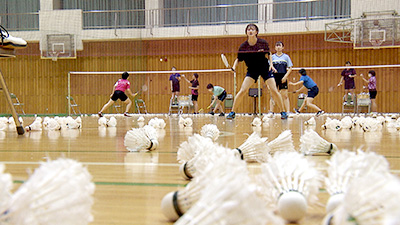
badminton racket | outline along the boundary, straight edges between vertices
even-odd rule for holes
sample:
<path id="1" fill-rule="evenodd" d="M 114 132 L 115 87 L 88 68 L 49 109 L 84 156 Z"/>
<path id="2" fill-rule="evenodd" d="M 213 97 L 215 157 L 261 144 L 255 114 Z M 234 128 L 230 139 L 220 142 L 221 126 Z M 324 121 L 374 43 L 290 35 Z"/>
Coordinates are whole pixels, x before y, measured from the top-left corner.
<path id="1" fill-rule="evenodd" d="M 148 89 L 147 85 L 145 83 L 143 86 L 142 84 L 141 90 L 140 90 L 136 93 L 141 94 L 142 92 L 146 92 Z"/>
<path id="2" fill-rule="evenodd" d="M 208 109 L 212 106 L 207 106 L 207 110 Z"/>
<path id="3" fill-rule="evenodd" d="M 226 67 L 226 68 L 230 68 L 233 72 L 234 70 L 230 65 L 228 62 L 228 61 L 225 55 L 223 54 L 221 54 L 221 58 L 223 62 Z"/>

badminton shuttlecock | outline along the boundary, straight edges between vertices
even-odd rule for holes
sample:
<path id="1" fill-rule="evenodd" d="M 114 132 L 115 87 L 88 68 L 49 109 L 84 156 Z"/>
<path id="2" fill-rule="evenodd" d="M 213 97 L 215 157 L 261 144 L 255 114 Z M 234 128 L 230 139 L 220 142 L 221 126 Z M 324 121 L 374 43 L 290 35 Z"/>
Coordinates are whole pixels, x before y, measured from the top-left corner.
<path id="1" fill-rule="evenodd" d="M 360 150 L 357 151 L 357 153 L 345 150 L 335 152 L 332 156 L 327 162 L 328 163 L 327 176 L 325 179 L 326 190 L 331 195 L 327 203 L 326 208 L 327 213 L 332 212 L 343 200 L 346 191 L 354 179 L 358 177 L 365 176 L 373 172 L 385 173 L 389 173 L 389 164 L 384 157 L 372 152 L 365 153 Z"/>
<path id="2" fill-rule="evenodd" d="M 0 122 L 7 123 L 8 123 L 8 118 L 6 117 L 0 117 Z"/>
<path id="3" fill-rule="evenodd" d="M 88 171 L 79 163 L 73 160 L 67 159 L 57 159 L 59 160 L 49 161 L 44 163 L 37 169 L 34 172 L 27 181 L 23 183 L 19 189 L 13 194 L 9 203 L 9 207 L 6 212 L 2 212 L 0 218 L 0 222 L 6 222 L 11 224 L 87 224 L 93 220 L 91 213 L 91 208 L 93 204 L 93 200 L 92 196 L 95 190 L 95 186 L 91 179 L 92 178 Z"/>
<path id="4" fill-rule="evenodd" d="M 42 131 L 42 126 L 41 119 L 39 120 L 35 119 L 35 121 L 31 124 L 25 127 L 25 131 L 27 132 L 32 131 Z"/>
<path id="5" fill-rule="evenodd" d="M 3 122 L 3 121 L 0 121 L 0 131 L 2 131 L 6 129 L 8 125 L 6 125 L 8 124 Z"/>
<path id="6" fill-rule="evenodd" d="M 181 115 L 179 118 L 178 124 L 182 127 L 191 127 L 193 123 L 192 119 L 188 117 L 189 118 L 183 118 Z"/>
<path id="7" fill-rule="evenodd" d="M 313 130 L 309 129 L 304 132 L 304 133 L 300 138 L 300 143 L 301 141 L 300 148 L 300 152 L 304 153 L 304 154 L 308 155 L 316 153 L 325 153 L 332 154 L 337 150 L 337 146 L 334 144 L 329 142 L 324 139 L 316 132 Z"/>
<path id="8" fill-rule="evenodd" d="M 213 143 L 211 139 L 202 136 L 198 134 L 194 134 L 194 135 L 189 137 L 187 141 L 182 142 L 179 147 L 177 153 L 177 159 L 179 163 L 183 163 L 188 161 L 194 158 L 198 151 L 199 152 L 202 148 L 203 150 L 203 146 L 208 145 L 208 143 Z"/>
<path id="9" fill-rule="evenodd" d="M 61 129 L 61 125 L 58 123 L 56 119 L 50 118 L 45 122 L 43 123 L 47 124 L 44 126 L 49 130 L 59 130 Z"/>
<path id="10" fill-rule="evenodd" d="M 66 122 L 66 124 L 65 124 L 68 129 L 77 129 L 81 128 L 81 123 L 77 123 L 79 122 L 71 117 L 67 117 Z M 80 118 L 79 116 L 78 118 Z"/>
<path id="11" fill-rule="evenodd" d="M 260 118 L 259 117 L 255 117 L 252 122 L 251 125 L 253 126 L 260 127 L 262 124 L 262 122 Z"/>
<path id="12" fill-rule="evenodd" d="M 263 124 L 264 123 L 268 123 L 269 122 L 271 117 L 267 114 L 268 115 L 264 115 L 262 119 Z"/>
<path id="13" fill-rule="evenodd" d="M 362 124 L 362 128 L 364 132 L 370 132 L 377 131 L 382 129 L 382 124 L 377 120 L 373 118 L 369 117 L 365 119 L 365 120 Z"/>
<path id="14" fill-rule="evenodd" d="M 326 123 L 322 125 L 321 128 L 324 129 L 336 130 L 337 131 L 341 130 L 341 123 L 340 121 L 336 119 L 332 119 L 328 117 L 325 122 Z"/>
<path id="15" fill-rule="evenodd" d="M 9 124 L 15 126 L 15 121 L 13 117 L 11 117 L 13 116 L 9 117 L 8 122 Z M 24 121 L 23 121 L 22 117 L 18 117 L 18 120 L 23 127 L 23 125 Z"/>
<path id="16" fill-rule="evenodd" d="M 152 126 L 146 125 L 142 128 L 134 128 L 128 131 L 125 136 L 124 140 L 124 144 L 129 151 L 150 150 L 150 151 L 154 150 L 158 147 L 159 143 L 158 140 L 157 131 Z"/>
<path id="17" fill-rule="evenodd" d="M 314 117 L 311 117 L 311 118 L 303 123 L 306 125 L 310 125 L 311 126 L 316 125 L 316 122 Z"/>
<path id="18" fill-rule="evenodd" d="M 107 127 L 107 120 L 108 122 L 107 118 L 103 117 L 100 117 L 98 120 L 98 125 L 102 127 Z"/>
<path id="19" fill-rule="evenodd" d="M 269 162 L 261 165 L 262 173 L 259 177 L 260 187 L 260 191 L 262 195 L 268 203 L 276 208 L 281 216 L 286 220 L 290 222 L 297 222 L 305 216 L 309 204 L 314 204 L 317 200 L 318 190 L 322 179 L 321 175 L 305 157 L 299 153 L 295 152 L 277 152 Z"/>
<path id="20" fill-rule="evenodd" d="M 77 124 L 82 125 L 82 120 L 81 116 L 79 116 L 75 119 L 76 123 L 79 123 Z"/>
<path id="21" fill-rule="evenodd" d="M 107 127 L 116 127 L 117 123 L 117 121 L 115 117 L 113 116 L 111 116 L 109 120 L 107 122 Z"/>
<path id="22" fill-rule="evenodd" d="M 237 152 L 239 157 L 247 162 L 266 162 L 269 156 L 269 153 L 266 145 L 267 139 L 268 138 L 261 138 L 259 134 L 255 132 L 253 132 L 246 140 L 242 145 L 235 149 Z"/>
<path id="23" fill-rule="evenodd" d="M 164 214 L 169 220 L 174 221 L 176 220 L 191 208 L 198 200 L 201 197 L 203 189 L 208 185 L 211 180 L 217 179 L 232 171 L 238 171 L 243 174 L 247 172 L 245 163 L 235 157 L 231 150 L 220 146 L 213 149 L 204 149 L 208 152 L 201 157 L 204 163 L 200 163 L 202 168 L 201 172 L 198 172 L 196 177 L 182 190 L 168 193 L 162 200 L 161 207 Z M 208 157 L 210 160 L 203 158 L 207 156 L 209 152 L 212 156 Z M 200 154 L 206 152 L 200 151 Z"/>
<path id="24" fill-rule="evenodd" d="M 220 132 L 217 126 L 213 124 L 207 124 L 203 126 L 200 132 L 201 135 L 205 137 L 209 138 L 214 141 L 216 141 L 218 139 Z"/>
<path id="25" fill-rule="evenodd" d="M 267 147 L 269 148 L 269 154 L 273 155 L 275 152 L 280 151 L 296 151 L 294 147 L 291 130 L 285 130 L 276 138 L 270 142 L 267 143 Z"/>
<path id="26" fill-rule="evenodd" d="M 143 116 L 139 116 L 137 120 L 137 122 L 144 122 L 145 120 Z"/>
<path id="27" fill-rule="evenodd" d="M 5 169 L 5 168 L 4 164 L 0 163 L 0 209 L 4 209 L 8 207 L 7 203 L 9 202 L 11 195 L 11 190 L 13 186 L 13 183 L 11 175 L 8 173 L 4 173 Z"/>
<path id="28" fill-rule="evenodd" d="M 188 179 L 195 177 L 195 173 L 199 170 L 198 165 L 198 161 L 206 161 L 210 162 L 214 159 L 211 157 L 222 157 L 220 156 L 214 156 L 218 154 L 216 154 L 217 148 L 221 148 L 215 144 L 209 138 L 205 138 L 199 135 L 195 134 L 194 136 L 189 138 L 187 142 L 183 142 L 178 150 L 178 161 L 183 164 L 178 168 L 183 178 Z"/>
<path id="29" fill-rule="evenodd" d="M 262 199 L 257 196 L 256 191 L 256 187 L 250 183 L 250 179 L 246 170 L 245 164 L 243 161 L 243 166 L 234 167 L 221 176 L 208 180 L 200 198 L 175 224 L 177 225 L 188 224 L 200 224 L 204 225 L 219 224 L 243 225 L 258 224 L 274 224 L 279 225 L 283 224 L 281 219 L 277 218 L 266 206 Z M 212 170 L 219 169 L 218 167 L 211 167 L 211 170 L 207 170 L 212 173 Z M 225 162 L 221 161 L 221 168 L 225 166 Z"/>
<path id="30" fill-rule="evenodd" d="M 150 120 L 148 123 L 148 125 L 152 126 L 157 129 L 164 129 L 166 125 L 165 121 L 162 119 L 160 119 L 156 117 L 151 119 Z"/>
<path id="31" fill-rule="evenodd" d="M 400 189 L 400 182 L 398 178 L 390 174 L 384 174 L 377 172 L 379 173 L 372 173 L 365 176 L 355 178 L 351 185 L 349 186 L 341 204 L 331 213 L 327 215 L 323 222 L 324 225 L 334 225 L 377 224 L 391 225 L 400 224 L 400 196 L 398 192 Z"/>
<path id="32" fill-rule="evenodd" d="M 341 119 L 340 124 L 339 126 L 343 129 L 352 129 L 353 125 L 353 122 L 351 118 L 352 117 L 346 116 L 345 117 Z"/>

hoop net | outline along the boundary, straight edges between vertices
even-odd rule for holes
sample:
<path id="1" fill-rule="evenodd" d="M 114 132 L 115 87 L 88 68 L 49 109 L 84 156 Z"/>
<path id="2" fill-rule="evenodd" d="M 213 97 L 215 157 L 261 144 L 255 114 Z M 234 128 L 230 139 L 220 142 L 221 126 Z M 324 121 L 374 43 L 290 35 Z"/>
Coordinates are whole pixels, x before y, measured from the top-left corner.
<path id="1" fill-rule="evenodd" d="M 49 55 L 52 60 L 53 61 L 57 61 L 58 57 L 60 53 L 60 52 L 55 51 L 51 51 L 50 50 Z"/>

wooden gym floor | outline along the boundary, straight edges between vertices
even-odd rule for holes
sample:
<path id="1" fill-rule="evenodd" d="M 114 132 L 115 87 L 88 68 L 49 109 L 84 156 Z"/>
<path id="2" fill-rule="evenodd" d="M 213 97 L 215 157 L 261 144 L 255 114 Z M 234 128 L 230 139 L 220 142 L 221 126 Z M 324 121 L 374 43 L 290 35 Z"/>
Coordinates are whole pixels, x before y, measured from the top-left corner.
<path id="1" fill-rule="evenodd" d="M 48 158 L 55 159 L 62 156 L 78 160 L 88 167 L 96 185 L 95 200 L 93 208 L 94 224 L 153 224 L 170 224 L 161 212 L 160 205 L 161 200 L 166 193 L 180 189 L 188 182 L 181 178 L 178 171 L 179 165 L 176 160 L 176 152 L 180 143 L 184 141 L 194 133 L 198 133 L 203 125 L 210 123 L 216 124 L 222 133 L 216 142 L 231 148 L 238 147 L 246 138 L 253 130 L 250 124 L 254 117 L 241 115 L 231 122 L 223 117 L 204 115 L 183 115 L 192 117 L 194 123 L 192 128 L 182 128 L 178 126 L 178 118 L 175 114 L 171 116 L 161 115 L 146 115 L 144 124 L 156 116 L 165 120 L 167 125 L 159 134 L 160 145 L 158 149 L 152 152 L 128 152 L 124 146 L 124 136 L 128 129 L 142 125 L 137 123 L 138 114 L 130 118 L 117 116 L 118 123 L 116 128 L 99 128 L 97 122 L 98 116 L 82 116 L 82 130 L 71 130 L 31 132 L 18 136 L 14 128 L 9 128 L 4 131 L 0 131 L 0 149 L 1 161 L 6 165 L 6 172 L 11 173 L 16 188 L 28 178 L 28 171 L 32 171 L 39 166 L 39 162 Z M 341 149 L 355 150 L 359 148 L 374 151 L 385 156 L 390 163 L 392 172 L 398 174 L 400 170 L 400 154 L 397 149 L 400 144 L 400 132 L 385 127 L 379 132 L 364 133 L 359 129 L 335 132 L 321 129 L 321 125 L 325 122 L 327 115 L 316 118 L 317 124 L 314 128 L 321 136 L 337 145 Z M 270 121 L 269 126 L 264 126 L 259 129 L 262 135 L 267 137 L 271 140 L 278 136 L 282 131 L 288 129 L 292 130 L 295 147 L 299 149 L 299 138 L 306 128 L 303 123 L 314 114 L 303 114 L 284 121 L 277 117 Z M 300 224 L 320 224 L 324 216 L 324 206 L 328 196 L 322 187 L 320 193 L 320 204 L 311 208 L 306 218 L 302 220 Z M 317 163 L 317 167 L 322 170 L 326 167 L 324 162 L 329 156 L 323 155 L 308 157 Z M 258 173 L 259 164 L 249 164 L 249 170 L 253 173 Z M 24 117 L 24 125 L 29 124 L 33 121 L 34 117 Z M 339 114 L 330 117 L 340 118 Z"/>

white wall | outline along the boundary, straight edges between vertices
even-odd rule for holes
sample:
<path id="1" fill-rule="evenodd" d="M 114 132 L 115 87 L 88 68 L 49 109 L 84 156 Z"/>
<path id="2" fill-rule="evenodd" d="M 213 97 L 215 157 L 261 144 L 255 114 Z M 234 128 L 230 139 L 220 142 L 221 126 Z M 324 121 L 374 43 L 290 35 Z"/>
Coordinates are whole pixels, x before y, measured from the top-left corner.
<path id="1" fill-rule="evenodd" d="M 127 29 L 105 30 L 83 30 L 81 34 L 77 34 L 84 40 L 119 39 L 135 39 L 139 38 L 143 39 L 162 38 L 199 37 L 225 36 L 228 35 L 244 35 L 243 30 L 245 25 L 209 26 L 183 27 L 170 28 L 158 27 L 150 27 L 149 24 L 152 24 L 150 20 L 150 15 L 147 15 L 146 22 L 147 26 L 146 29 Z M 285 33 L 295 33 L 310 32 L 325 31 L 325 23 L 336 21 L 334 20 L 315 20 L 311 21 L 288 22 L 270 23 L 259 23 L 260 33 L 268 33 L 272 34 Z M 388 10 L 395 10 L 400 13 L 400 0 L 352 0 L 352 18 L 357 18 L 361 16 L 362 12 Z M 12 35 L 24 38 L 29 41 L 38 41 L 40 38 L 40 31 L 34 32 L 13 32 Z M 162 7 L 162 0 L 146 0 L 146 9 L 156 9 Z M 53 0 L 41 0 L 41 9 L 52 10 Z M 152 14 L 152 21 L 161 20 L 162 15 Z M 259 0 L 260 3 L 270 2 L 272 0 Z"/>

